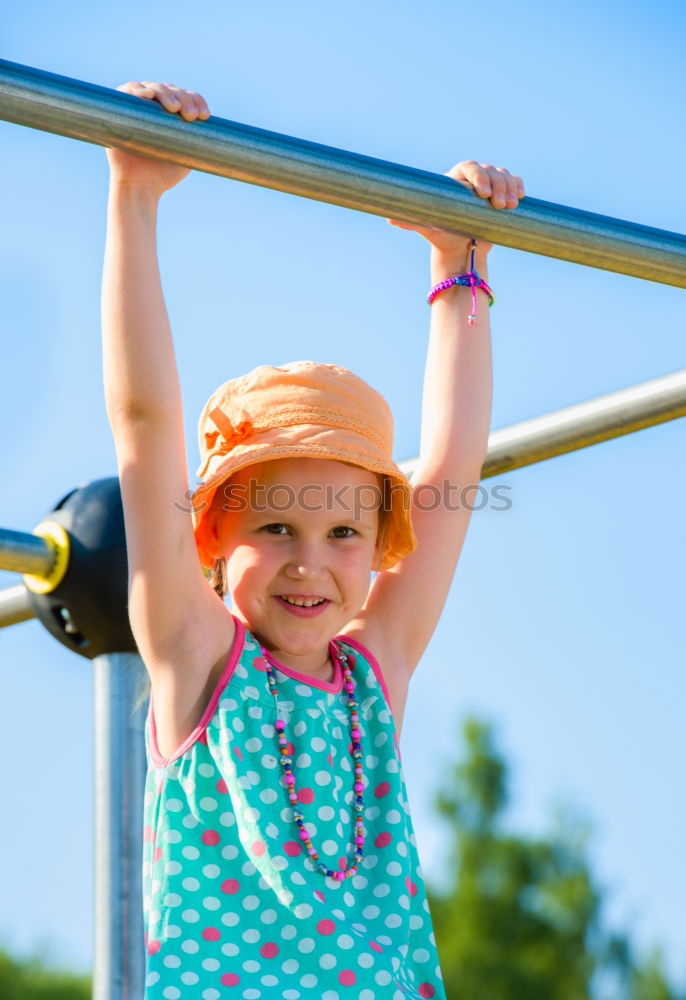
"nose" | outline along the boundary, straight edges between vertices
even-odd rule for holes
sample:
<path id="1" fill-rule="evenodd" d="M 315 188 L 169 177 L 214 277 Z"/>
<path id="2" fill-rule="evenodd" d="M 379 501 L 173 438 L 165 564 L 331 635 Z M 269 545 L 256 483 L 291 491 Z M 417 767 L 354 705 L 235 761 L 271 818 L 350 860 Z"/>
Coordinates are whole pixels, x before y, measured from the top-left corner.
<path id="1" fill-rule="evenodd" d="M 293 579 L 321 579 L 326 575 L 326 571 L 321 547 L 314 541 L 302 541 L 290 552 L 290 559 L 286 568 L 286 575 Z"/>

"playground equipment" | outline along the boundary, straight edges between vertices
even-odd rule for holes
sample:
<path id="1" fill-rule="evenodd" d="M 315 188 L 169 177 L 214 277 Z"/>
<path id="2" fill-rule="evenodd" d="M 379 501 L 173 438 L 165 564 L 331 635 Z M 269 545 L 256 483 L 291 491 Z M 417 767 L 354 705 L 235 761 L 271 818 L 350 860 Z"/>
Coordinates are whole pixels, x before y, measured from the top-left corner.
<path id="1" fill-rule="evenodd" d="M 525 197 L 516 212 L 499 212 L 444 176 L 211 117 L 200 127 L 165 112 L 158 104 L 128 94 L 0 60 L 0 119 L 106 146 L 114 146 L 173 161 L 195 169 L 382 216 L 465 230 L 506 246 L 686 288 L 686 236 Z M 57 640 L 94 663 L 96 804 L 94 999 L 99 1000 L 140 1000 L 145 990 L 141 886 L 143 793 L 146 767 L 143 737 L 144 706 L 133 711 L 134 692 L 146 674 L 130 630 L 126 608 L 127 569 L 123 514 L 117 477 L 79 486 L 60 500 L 30 533 L 0 529 L 0 568 L 23 574 L 23 582 L 0 591 L 0 627 L 38 617 Z M 686 415 L 686 368 L 491 433 L 482 479 Z M 413 460 L 400 464 L 411 476 Z"/>

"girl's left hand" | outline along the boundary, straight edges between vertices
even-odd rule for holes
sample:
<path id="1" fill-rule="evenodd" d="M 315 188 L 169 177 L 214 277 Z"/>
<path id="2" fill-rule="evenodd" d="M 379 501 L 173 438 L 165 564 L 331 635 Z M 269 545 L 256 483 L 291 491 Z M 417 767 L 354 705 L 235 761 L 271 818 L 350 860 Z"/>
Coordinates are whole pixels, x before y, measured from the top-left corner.
<path id="1" fill-rule="evenodd" d="M 512 174 L 504 168 L 496 168 L 489 164 L 480 164 L 473 160 L 457 163 L 445 174 L 485 199 L 489 200 L 494 208 L 516 208 L 520 199 L 525 196 L 524 185 L 520 177 Z M 468 246 L 473 236 L 446 231 L 437 226 L 428 226 L 387 219 L 390 224 L 402 229 L 415 231 L 427 239 L 437 251 L 443 254 L 462 253 Z M 478 244 L 481 251 L 487 253 L 493 244 L 479 237 Z"/>

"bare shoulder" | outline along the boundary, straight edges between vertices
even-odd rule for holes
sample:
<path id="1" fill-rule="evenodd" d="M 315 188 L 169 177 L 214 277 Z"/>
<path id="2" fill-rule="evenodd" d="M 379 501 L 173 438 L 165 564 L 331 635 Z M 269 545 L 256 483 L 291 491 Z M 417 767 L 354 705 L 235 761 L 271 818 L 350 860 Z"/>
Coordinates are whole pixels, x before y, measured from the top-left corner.
<path id="1" fill-rule="evenodd" d="M 400 650 L 394 646 L 378 620 L 371 613 L 363 611 L 342 630 L 340 634 L 351 638 L 363 645 L 375 658 L 379 665 L 387 687 L 394 719 L 399 739 L 401 731 L 408 692 L 411 671 Z"/>
<path id="2" fill-rule="evenodd" d="M 142 655 L 151 673 L 181 675 L 192 673 L 201 677 L 209 673 L 215 660 L 226 650 L 232 646 L 236 632 L 236 623 L 233 616 L 225 604 L 208 584 L 204 584 L 186 603 L 177 628 L 162 642 Z"/>
<path id="3" fill-rule="evenodd" d="M 186 616 L 183 628 L 177 634 L 174 641 L 154 656 L 154 662 L 145 662 L 150 675 L 158 748 L 163 758 L 172 756 L 199 724 L 224 673 L 237 638 L 236 622 L 226 605 L 208 588 L 207 600 L 194 609 L 194 613 Z"/>

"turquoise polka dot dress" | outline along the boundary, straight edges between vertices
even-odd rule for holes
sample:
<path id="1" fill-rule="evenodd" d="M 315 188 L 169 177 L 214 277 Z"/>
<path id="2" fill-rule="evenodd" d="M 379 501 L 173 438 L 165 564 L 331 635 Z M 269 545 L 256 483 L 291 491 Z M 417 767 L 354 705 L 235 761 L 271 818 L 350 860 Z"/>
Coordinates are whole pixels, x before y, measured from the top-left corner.
<path id="1" fill-rule="evenodd" d="M 143 883 L 146 963 L 146 1000 L 232 1000 L 415 1000 L 446 997 L 409 809 L 397 738 L 384 679 L 374 655 L 352 637 L 339 636 L 329 642 L 336 673 L 331 684 L 306 677 L 269 657 L 275 672 L 301 809 L 319 856 L 333 871 L 352 856 L 355 817 L 349 710 L 338 651 L 347 653 L 357 697 L 364 759 L 364 859 L 356 875 L 341 882 L 322 874 L 301 844 L 280 763 L 276 708 L 257 641 L 235 615 L 236 635 L 226 666 L 199 726 L 168 760 L 158 753 L 152 697 L 144 727 L 148 764 L 144 805 Z"/>

